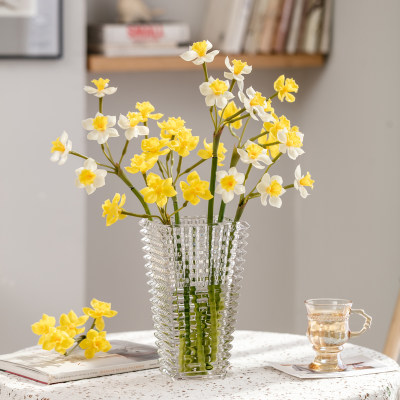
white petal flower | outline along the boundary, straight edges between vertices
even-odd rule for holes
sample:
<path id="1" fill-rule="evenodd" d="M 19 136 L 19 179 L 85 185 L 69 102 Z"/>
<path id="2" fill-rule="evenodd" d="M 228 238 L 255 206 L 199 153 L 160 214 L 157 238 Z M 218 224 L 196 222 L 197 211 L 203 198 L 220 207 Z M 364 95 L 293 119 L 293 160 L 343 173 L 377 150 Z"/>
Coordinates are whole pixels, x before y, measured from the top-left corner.
<path id="1" fill-rule="evenodd" d="M 216 175 L 218 184 L 215 190 L 216 193 L 222 195 L 222 200 L 226 203 L 230 202 L 234 198 L 234 194 L 239 195 L 245 193 L 245 188 L 243 184 L 245 178 L 245 174 L 239 173 L 235 167 L 231 167 L 228 172 L 224 171 L 218 171 Z"/>
<path id="2" fill-rule="evenodd" d="M 258 120 L 258 116 L 263 122 L 273 122 L 274 118 L 271 114 L 266 112 L 265 110 L 268 106 L 266 99 L 260 92 L 256 92 L 252 87 L 248 87 L 246 91 L 246 96 L 241 90 L 238 95 L 238 96 L 241 101 L 244 105 L 247 111 L 253 119 Z"/>
<path id="3" fill-rule="evenodd" d="M 262 178 L 260 182 L 256 186 L 257 190 L 261 195 L 261 202 L 263 206 L 267 205 L 269 199 L 269 204 L 274 207 L 280 208 L 282 204 L 282 200 L 281 200 L 280 196 L 286 192 L 282 185 L 283 181 L 281 177 L 276 175 L 271 177 L 267 172 Z"/>
<path id="4" fill-rule="evenodd" d="M 88 195 L 92 194 L 96 189 L 105 185 L 105 177 L 107 174 L 107 170 L 97 169 L 97 164 L 93 158 L 89 158 L 84 162 L 83 167 L 76 169 L 75 173 L 77 177 L 75 181 L 75 185 L 79 188 L 85 188 Z"/>
<path id="5" fill-rule="evenodd" d="M 267 154 L 267 150 L 260 146 L 248 140 L 245 144 L 245 150 L 238 148 L 237 151 L 240 156 L 241 162 L 248 164 L 253 164 L 254 168 L 263 169 L 267 165 L 269 165 L 273 162 Z M 266 164 L 264 166 L 260 163 Z"/>
<path id="6" fill-rule="evenodd" d="M 311 179 L 311 175 L 308 171 L 306 176 L 305 176 L 301 174 L 301 169 L 300 165 L 298 165 L 295 170 L 295 175 L 294 186 L 299 192 L 302 198 L 306 198 L 309 194 L 306 188 L 304 187 L 308 186 L 312 188 L 310 189 L 313 189 L 313 185 L 315 181 Z"/>
<path id="7" fill-rule="evenodd" d="M 191 61 L 195 64 L 198 65 L 209 62 L 212 62 L 217 54 L 219 53 L 219 50 L 215 50 L 209 53 L 206 52 L 212 48 L 212 44 L 207 40 L 205 40 L 200 42 L 196 42 L 189 46 L 189 50 L 180 55 L 181 58 L 186 61 Z"/>
<path id="8" fill-rule="evenodd" d="M 66 162 L 68 155 L 72 148 L 72 144 L 71 140 L 68 140 L 68 134 L 64 131 L 60 137 L 55 140 L 57 141 L 51 142 L 53 146 L 51 150 L 52 154 L 50 160 L 54 162 L 58 162 L 58 165 L 62 165 Z"/>
<path id="9" fill-rule="evenodd" d="M 277 138 L 280 143 L 279 147 L 279 151 L 284 154 L 287 152 L 289 158 L 294 160 L 300 155 L 304 154 L 304 150 L 301 148 L 303 145 L 303 141 L 304 135 L 298 131 L 298 127 L 294 125 L 290 130 L 284 129 L 278 131 Z"/>
<path id="10" fill-rule="evenodd" d="M 111 128 L 116 124 L 116 117 L 107 115 L 107 117 L 100 113 L 97 113 L 94 119 L 90 117 L 82 122 L 83 128 L 90 131 L 87 136 L 87 140 L 97 140 L 98 144 L 102 144 L 106 143 L 109 137 L 117 137 L 119 136 L 118 132 L 115 128 Z"/>
<path id="11" fill-rule="evenodd" d="M 235 97 L 229 90 L 229 81 L 222 81 L 218 79 L 215 80 L 213 77 L 210 77 L 208 82 L 202 83 L 199 87 L 201 93 L 205 98 L 205 102 L 208 107 L 216 106 L 221 109 L 227 105 L 228 101 Z"/>
<path id="12" fill-rule="evenodd" d="M 247 62 L 242 62 L 241 60 L 237 60 L 235 59 L 232 61 L 233 65 L 231 65 L 229 61 L 228 55 L 225 59 L 225 64 L 227 68 L 228 68 L 230 72 L 226 72 L 224 73 L 224 77 L 231 80 L 235 79 L 237 81 L 239 89 L 241 92 L 243 89 L 243 84 L 244 78 L 243 74 L 249 74 L 252 70 L 252 66 L 247 65 Z"/>
<path id="13" fill-rule="evenodd" d="M 89 86 L 85 86 L 83 90 L 89 94 L 92 94 L 99 98 L 106 96 L 104 95 L 109 95 L 113 94 L 117 91 L 117 87 L 109 87 L 108 85 L 110 80 L 108 79 L 99 78 L 98 80 L 95 79 L 91 81 L 96 87 L 96 88 Z"/>
<path id="14" fill-rule="evenodd" d="M 121 114 L 120 113 L 118 124 L 121 128 L 125 130 L 125 136 L 127 140 L 131 140 L 132 138 L 136 138 L 139 136 L 144 136 L 149 134 L 149 128 L 145 126 L 138 126 L 139 123 L 144 121 L 140 113 L 128 113 L 127 117 Z"/>

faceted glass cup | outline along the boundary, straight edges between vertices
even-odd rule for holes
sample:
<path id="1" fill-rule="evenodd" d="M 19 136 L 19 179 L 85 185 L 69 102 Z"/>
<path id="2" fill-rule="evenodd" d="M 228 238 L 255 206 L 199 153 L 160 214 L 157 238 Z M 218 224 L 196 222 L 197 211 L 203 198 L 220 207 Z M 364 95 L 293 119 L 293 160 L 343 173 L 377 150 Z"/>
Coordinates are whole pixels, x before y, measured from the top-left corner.
<path id="1" fill-rule="evenodd" d="M 343 349 L 343 346 L 350 338 L 359 336 L 365 332 L 371 325 L 372 318 L 360 309 L 352 309 L 352 301 L 344 299 L 325 299 L 310 299 L 305 301 L 308 317 L 308 326 L 307 335 L 317 354 L 313 362 L 309 365 L 310 369 L 319 372 L 330 372 L 345 371 L 346 365 L 341 361 L 340 353 Z M 363 327 L 360 331 L 354 332 L 350 331 L 349 326 L 349 317 L 352 313 L 361 315 L 366 319 Z"/>

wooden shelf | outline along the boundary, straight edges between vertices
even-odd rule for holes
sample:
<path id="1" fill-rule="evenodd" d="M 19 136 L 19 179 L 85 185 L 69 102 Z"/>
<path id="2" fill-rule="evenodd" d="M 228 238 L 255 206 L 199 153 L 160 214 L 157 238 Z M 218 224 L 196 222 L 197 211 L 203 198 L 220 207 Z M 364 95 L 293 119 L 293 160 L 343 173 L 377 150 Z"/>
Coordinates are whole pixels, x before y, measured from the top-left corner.
<path id="1" fill-rule="evenodd" d="M 110 58 L 99 55 L 88 55 L 88 70 L 91 72 L 134 72 L 157 71 L 175 71 L 194 70 L 200 68 L 191 62 L 187 62 L 183 60 L 178 56 L 156 57 L 122 57 Z M 303 54 L 295 55 L 252 55 L 241 54 L 233 57 L 244 60 L 255 68 L 290 68 L 319 67 L 324 65 L 325 57 L 322 55 L 307 55 Z M 209 69 L 225 69 L 225 56 L 218 55 L 213 62 L 207 65 Z"/>

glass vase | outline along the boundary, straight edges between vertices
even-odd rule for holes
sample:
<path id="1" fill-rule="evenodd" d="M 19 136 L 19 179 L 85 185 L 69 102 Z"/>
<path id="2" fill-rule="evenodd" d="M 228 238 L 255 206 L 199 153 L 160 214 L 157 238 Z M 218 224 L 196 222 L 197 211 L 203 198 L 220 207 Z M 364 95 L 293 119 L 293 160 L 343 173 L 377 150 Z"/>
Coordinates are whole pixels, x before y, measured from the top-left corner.
<path id="1" fill-rule="evenodd" d="M 153 317 L 160 360 L 160 370 L 174 379 L 225 377 L 229 365 L 230 352 L 236 318 L 240 285 L 242 275 L 248 226 L 246 222 L 233 222 L 227 219 L 220 223 L 207 224 L 207 218 L 197 217 L 182 217 L 179 225 L 165 225 L 144 219 L 140 221 L 142 229 L 146 265 L 150 288 Z"/>

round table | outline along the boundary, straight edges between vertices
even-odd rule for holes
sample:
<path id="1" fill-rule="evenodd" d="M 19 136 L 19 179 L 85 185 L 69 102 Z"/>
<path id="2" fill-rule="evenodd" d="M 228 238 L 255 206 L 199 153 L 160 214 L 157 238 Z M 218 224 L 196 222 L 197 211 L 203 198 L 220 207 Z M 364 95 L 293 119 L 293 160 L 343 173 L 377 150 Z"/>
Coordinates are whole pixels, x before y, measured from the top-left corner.
<path id="1" fill-rule="evenodd" d="M 236 331 L 233 346 L 231 362 L 232 366 L 226 378 L 221 380 L 195 380 L 173 381 L 163 375 L 156 369 L 102 377 L 52 385 L 44 385 L 0 371 L 0 399 L 15 400 L 31 399 L 40 400 L 114 400 L 159 399 L 166 400 L 191 399 L 212 400 L 216 399 L 287 400 L 341 400 L 390 400 L 400 399 L 400 371 L 354 377 L 333 379 L 316 379 L 302 380 L 289 376 L 268 366 L 270 362 L 289 362 L 309 361 L 315 355 L 306 337 L 288 334 L 247 331 Z M 360 354 L 381 360 L 396 367 L 397 363 L 384 355 L 369 349 L 347 343 L 343 355 L 344 359 Z M 148 344 L 154 343 L 153 331 L 140 331 L 114 334 L 108 335 L 110 339 L 125 339 Z"/>

